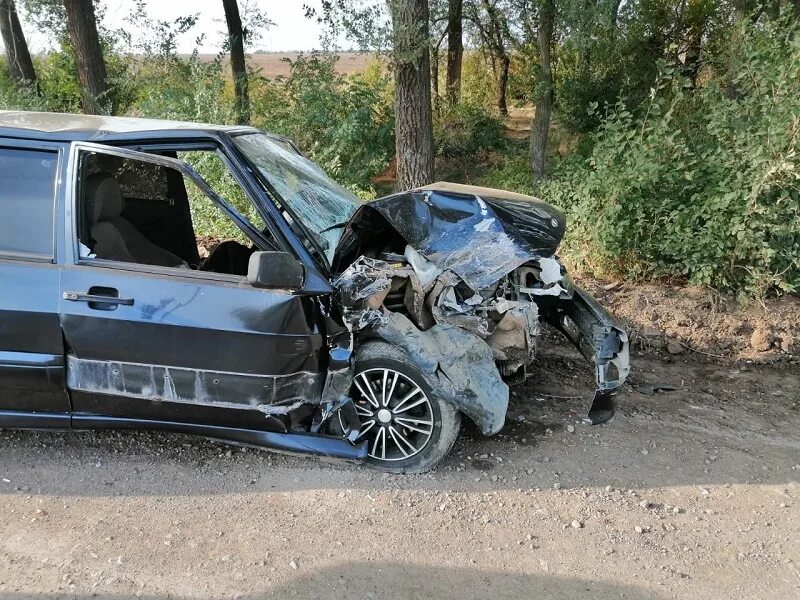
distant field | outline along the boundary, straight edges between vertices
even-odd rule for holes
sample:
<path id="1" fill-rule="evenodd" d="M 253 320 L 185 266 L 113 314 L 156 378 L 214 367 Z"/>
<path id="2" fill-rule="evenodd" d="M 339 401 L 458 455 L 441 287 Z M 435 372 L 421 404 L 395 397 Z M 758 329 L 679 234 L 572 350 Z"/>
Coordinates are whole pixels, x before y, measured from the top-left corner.
<path id="1" fill-rule="evenodd" d="M 295 60 L 300 53 L 269 53 L 265 54 L 248 54 L 248 63 L 259 70 L 262 76 L 270 78 L 282 75 L 287 77 L 290 71 L 287 59 Z M 371 53 L 344 52 L 339 54 L 339 59 L 336 70 L 345 75 L 364 71 L 369 63 L 375 60 L 375 55 Z M 201 54 L 200 59 L 212 61 L 217 56 L 212 54 Z"/>

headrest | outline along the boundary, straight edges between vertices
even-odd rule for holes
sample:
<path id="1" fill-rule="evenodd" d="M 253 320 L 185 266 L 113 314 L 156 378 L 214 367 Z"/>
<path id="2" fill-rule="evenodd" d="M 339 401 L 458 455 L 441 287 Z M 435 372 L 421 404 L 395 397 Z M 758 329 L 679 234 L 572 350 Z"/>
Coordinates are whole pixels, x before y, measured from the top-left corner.
<path id="1" fill-rule="evenodd" d="M 87 200 L 91 222 L 96 223 L 100 221 L 109 221 L 119 216 L 124 209 L 124 201 L 118 181 L 110 173 L 100 172 L 87 177 L 85 197 Z"/>

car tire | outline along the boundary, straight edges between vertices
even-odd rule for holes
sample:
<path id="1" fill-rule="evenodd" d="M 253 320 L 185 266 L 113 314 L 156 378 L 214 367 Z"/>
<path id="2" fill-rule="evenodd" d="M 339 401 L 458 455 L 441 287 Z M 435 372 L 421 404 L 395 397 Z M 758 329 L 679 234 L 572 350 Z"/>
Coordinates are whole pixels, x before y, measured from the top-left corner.
<path id="1" fill-rule="evenodd" d="M 360 441 L 367 439 L 369 454 L 366 464 L 381 471 L 396 473 L 420 473 L 432 469 L 446 457 L 457 439 L 461 424 L 461 414 L 443 399 L 436 389 L 436 382 L 414 366 L 404 349 L 381 341 L 371 341 L 362 345 L 356 352 L 354 383 L 351 391 L 362 425 Z"/>

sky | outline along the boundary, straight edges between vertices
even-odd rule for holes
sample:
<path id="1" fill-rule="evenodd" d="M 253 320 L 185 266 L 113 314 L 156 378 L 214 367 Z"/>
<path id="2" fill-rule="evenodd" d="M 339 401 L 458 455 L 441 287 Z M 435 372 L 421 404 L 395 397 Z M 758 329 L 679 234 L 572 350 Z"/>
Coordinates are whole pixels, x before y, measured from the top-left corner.
<path id="1" fill-rule="evenodd" d="M 320 48 L 321 26 L 314 20 L 305 17 L 304 5 L 319 7 L 321 0 L 239 0 L 241 10 L 246 4 L 258 6 L 275 25 L 262 32 L 262 37 L 249 51 L 261 49 L 270 52 L 307 51 Z M 178 41 L 178 53 L 191 53 L 195 48 L 195 39 L 201 34 L 205 34 L 205 40 L 200 52 L 217 52 L 220 47 L 222 33 L 225 28 L 222 0 L 147 0 L 147 12 L 154 19 L 171 21 L 180 16 L 199 14 L 198 25 Z M 104 24 L 110 29 L 123 28 L 127 25 L 124 18 L 129 15 L 136 4 L 135 0 L 100 0 L 106 8 Z M 37 52 L 47 50 L 53 43 L 45 36 L 22 23 L 32 51 Z M 242 10 L 243 21 L 245 16 Z"/>

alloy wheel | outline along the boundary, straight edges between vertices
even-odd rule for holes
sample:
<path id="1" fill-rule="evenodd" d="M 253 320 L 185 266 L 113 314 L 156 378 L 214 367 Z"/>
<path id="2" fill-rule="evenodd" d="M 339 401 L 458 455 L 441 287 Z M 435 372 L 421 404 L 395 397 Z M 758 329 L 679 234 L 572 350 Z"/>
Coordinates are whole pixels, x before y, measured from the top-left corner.
<path id="1" fill-rule="evenodd" d="M 356 411 L 363 424 L 356 441 L 368 441 L 369 456 L 373 459 L 390 462 L 408 459 L 422 451 L 430 441 L 434 427 L 434 416 L 430 401 L 422 388 L 404 374 L 389 368 L 374 368 L 363 371 L 356 376 L 353 382 L 353 395 Z"/>

